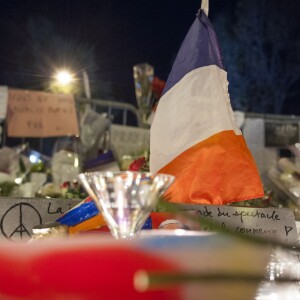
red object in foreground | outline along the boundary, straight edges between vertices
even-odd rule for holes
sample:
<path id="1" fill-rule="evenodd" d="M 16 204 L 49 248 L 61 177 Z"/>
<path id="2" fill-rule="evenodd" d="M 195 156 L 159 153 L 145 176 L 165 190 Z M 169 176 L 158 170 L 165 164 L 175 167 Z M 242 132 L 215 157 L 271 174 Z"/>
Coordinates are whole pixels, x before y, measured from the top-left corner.
<path id="1" fill-rule="evenodd" d="M 8 244 L 0 245 L 0 299 L 28 299 L 33 300 L 48 299 L 72 299 L 76 300 L 103 299 L 180 299 L 179 289 L 158 290 L 142 293 L 135 291 L 133 284 L 133 276 L 139 269 L 158 271 L 175 271 L 176 267 L 164 259 L 146 251 L 125 243 L 108 242 L 103 244 L 94 239 L 81 237 L 71 240 L 59 240 L 42 242 L 38 241 L 25 245 Z"/>

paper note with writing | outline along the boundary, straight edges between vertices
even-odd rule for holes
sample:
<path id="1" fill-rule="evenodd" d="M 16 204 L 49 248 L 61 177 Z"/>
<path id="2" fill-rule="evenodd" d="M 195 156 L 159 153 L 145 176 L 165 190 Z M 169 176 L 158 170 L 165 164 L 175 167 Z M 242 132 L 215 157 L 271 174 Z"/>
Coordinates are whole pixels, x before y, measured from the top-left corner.
<path id="1" fill-rule="evenodd" d="M 8 96 L 7 117 L 8 129 L 8 136 L 15 137 L 49 137 L 79 135 L 79 129 L 75 104 L 73 95 L 56 94 L 34 91 L 8 89 Z"/>
<path id="2" fill-rule="evenodd" d="M 212 223 L 216 223 L 222 226 L 225 230 L 229 228 L 240 234 L 248 234 L 260 237 L 268 238 L 283 241 L 281 242 L 293 243 L 297 242 L 298 237 L 294 214 L 292 210 L 285 208 L 258 208 L 242 207 L 222 206 L 200 205 L 180 205 L 179 208 L 183 210 L 192 210 L 197 212 L 200 216 L 205 217 L 206 220 L 212 220 L 211 224 L 203 226 L 200 230 L 209 231 L 214 231 L 215 229 Z"/>
<path id="3" fill-rule="evenodd" d="M 149 150 L 150 140 L 150 133 L 149 129 L 139 128 L 129 126 L 113 125 L 112 124 L 110 133 L 111 137 L 111 143 L 115 153 L 118 161 L 121 161 L 123 155 L 142 155 L 143 151 Z"/>
<path id="4" fill-rule="evenodd" d="M 5 119 L 6 117 L 7 107 L 8 91 L 8 87 L 6 86 L 0 86 L 0 120 Z"/>
<path id="5" fill-rule="evenodd" d="M 4 238 L 15 241 L 25 241 L 31 238 L 32 231 L 32 227 L 38 225 L 55 221 L 66 212 L 79 203 L 81 200 L 71 199 L 60 199 L 16 198 L 0 198 L 0 238 Z"/>

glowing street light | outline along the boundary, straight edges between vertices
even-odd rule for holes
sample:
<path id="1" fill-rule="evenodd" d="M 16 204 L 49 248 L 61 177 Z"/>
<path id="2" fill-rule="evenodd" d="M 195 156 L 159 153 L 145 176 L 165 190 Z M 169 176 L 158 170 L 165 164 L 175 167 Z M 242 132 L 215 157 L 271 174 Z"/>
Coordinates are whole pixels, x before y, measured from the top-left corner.
<path id="1" fill-rule="evenodd" d="M 60 69 L 62 70 L 57 70 L 57 71 L 53 76 L 49 86 L 50 91 L 58 93 L 70 94 L 70 93 L 74 94 L 79 93 L 80 89 L 80 85 L 78 83 L 79 77 L 78 79 L 78 74 L 72 73 L 66 69 Z M 81 71 L 82 73 L 82 80 L 83 90 L 86 98 L 90 99 L 91 97 L 91 91 L 90 86 L 89 79 L 88 75 L 86 71 Z"/>
<path id="2" fill-rule="evenodd" d="M 76 79 L 75 74 L 71 72 L 66 69 L 59 69 L 61 70 L 57 70 L 55 74 L 53 74 L 52 79 L 49 83 L 49 90 L 55 93 L 71 94 L 75 94 L 77 92 L 78 88 L 78 84 L 76 83 Z"/>
<path id="3" fill-rule="evenodd" d="M 61 70 L 56 73 L 55 78 L 57 81 L 57 83 L 63 86 L 69 85 L 73 80 L 74 82 L 74 78 L 72 74 L 66 70 Z"/>

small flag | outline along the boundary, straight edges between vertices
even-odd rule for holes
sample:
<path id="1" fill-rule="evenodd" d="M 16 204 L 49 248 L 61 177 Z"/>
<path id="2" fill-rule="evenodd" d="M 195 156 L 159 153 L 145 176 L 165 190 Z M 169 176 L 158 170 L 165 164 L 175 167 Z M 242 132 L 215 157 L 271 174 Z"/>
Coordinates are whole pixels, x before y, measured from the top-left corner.
<path id="1" fill-rule="evenodd" d="M 156 111 L 151 128 L 150 143 L 150 171 L 175 175 L 176 179 L 165 195 L 172 202 L 219 205 L 239 201 L 262 197 L 264 194 L 260 178 L 253 158 L 238 127 L 236 126 L 228 92 L 227 74 L 224 68 L 217 38 L 214 30 L 205 12 L 201 9 L 183 42 L 175 61 Z"/>

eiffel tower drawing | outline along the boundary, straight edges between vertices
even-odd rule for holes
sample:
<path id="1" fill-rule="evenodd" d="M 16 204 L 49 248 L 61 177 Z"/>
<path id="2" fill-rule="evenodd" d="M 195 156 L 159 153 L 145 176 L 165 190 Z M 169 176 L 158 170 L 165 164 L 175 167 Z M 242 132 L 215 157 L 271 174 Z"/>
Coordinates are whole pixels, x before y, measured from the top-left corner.
<path id="1" fill-rule="evenodd" d="M 31 235 L 27 229 L 23 224 L 20 224 L 9 236 L 10 239 L 14 234 L 18 234 L 22 240 L 23 237 L 23 233 L 26 233 L 30 238 L 31 236 Z"/>

